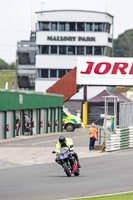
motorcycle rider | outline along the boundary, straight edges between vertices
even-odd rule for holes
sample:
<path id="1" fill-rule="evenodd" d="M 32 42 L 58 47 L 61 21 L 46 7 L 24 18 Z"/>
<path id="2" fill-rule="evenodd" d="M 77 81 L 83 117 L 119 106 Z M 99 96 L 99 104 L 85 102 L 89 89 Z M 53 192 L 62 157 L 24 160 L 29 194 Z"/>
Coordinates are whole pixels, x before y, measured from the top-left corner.
<path id="1" fill-rule="evenodd" d="M 65 138 L 65 136 L 61 135 L 59 138 L 59 140 L 57 144 L 56 145 L 56 152 L 59 152 L 57 151 L 63 147 L 68 147 L 71 151 L 72 155 L 74 156 L 78 163 L 78 168 L 81 168 L 81 164 L 80 166 L 79 161 L 77 153 L 74 152 L 72 147 L 70 146 L 73 145 L 73 140 L 69 138 Z"/>

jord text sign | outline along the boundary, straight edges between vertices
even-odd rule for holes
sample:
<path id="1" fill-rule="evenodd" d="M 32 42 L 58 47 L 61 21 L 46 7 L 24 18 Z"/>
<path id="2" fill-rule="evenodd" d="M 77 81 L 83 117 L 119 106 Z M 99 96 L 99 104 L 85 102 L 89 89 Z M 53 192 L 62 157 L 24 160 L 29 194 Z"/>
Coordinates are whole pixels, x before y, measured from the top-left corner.
<path id="1" fill-rule="evenodd" d="M 116 86 L 114 85 L 121 86 L 132 86 L 133 84 L 133 59 L 131 58 L 118 58 L 98 57 L 92 57 L 94 58 L 89 57 L 86 57 L 82 58 L 78 58 L 77 67 L 77 84 L 94 85 L 105 85 Z"/>

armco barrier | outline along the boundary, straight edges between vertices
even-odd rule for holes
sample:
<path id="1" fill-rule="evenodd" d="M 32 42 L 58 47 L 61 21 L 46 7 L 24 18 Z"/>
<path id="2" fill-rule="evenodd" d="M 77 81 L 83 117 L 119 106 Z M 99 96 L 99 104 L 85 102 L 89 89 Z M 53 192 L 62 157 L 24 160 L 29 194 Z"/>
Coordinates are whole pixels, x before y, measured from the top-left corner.
<path id="1" fill-rule="evenodd" d="M 129 148 L 133 147 L 133 127 L 127 127 L 129 128 L 117 129 L 116 129 L 115 133 L 110 134 L 109 138 L 106 142 L 106 149 L 104 150 L 109 151 L 113 151 L 122 149 Z"/>

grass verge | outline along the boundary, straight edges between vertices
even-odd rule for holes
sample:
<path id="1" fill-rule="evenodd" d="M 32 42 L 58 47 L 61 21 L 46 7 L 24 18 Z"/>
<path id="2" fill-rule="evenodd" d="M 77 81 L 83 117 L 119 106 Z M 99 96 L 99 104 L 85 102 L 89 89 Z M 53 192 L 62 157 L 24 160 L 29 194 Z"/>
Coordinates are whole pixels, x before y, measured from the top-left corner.
<path id="1" fill-rule="evenodd" d="M 0 70 L 0 88 L 2 89 L 6 88 L 5 87 L 6 82 L 8 82 L 8 89 L 11 89 L 11 86 L 14 81 L 15 84 L 16 80 L 16 74 L 15 70 Z"/>

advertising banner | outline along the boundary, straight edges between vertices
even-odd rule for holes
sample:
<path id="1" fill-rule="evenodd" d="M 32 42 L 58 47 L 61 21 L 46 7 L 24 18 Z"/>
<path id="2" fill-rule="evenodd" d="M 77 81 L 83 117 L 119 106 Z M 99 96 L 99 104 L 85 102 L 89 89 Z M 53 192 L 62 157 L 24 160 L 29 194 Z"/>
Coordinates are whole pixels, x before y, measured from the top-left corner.
<path id="1" fill-rule="evenodd" d="M 108 57 L 91 57 L 87 56 L 89 57 L 79 57 L 77 61 L 77 84 L 80 85 L 107 86 L 133 86 L 133 58 L 128 58 Z"/>

